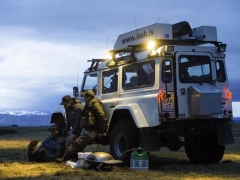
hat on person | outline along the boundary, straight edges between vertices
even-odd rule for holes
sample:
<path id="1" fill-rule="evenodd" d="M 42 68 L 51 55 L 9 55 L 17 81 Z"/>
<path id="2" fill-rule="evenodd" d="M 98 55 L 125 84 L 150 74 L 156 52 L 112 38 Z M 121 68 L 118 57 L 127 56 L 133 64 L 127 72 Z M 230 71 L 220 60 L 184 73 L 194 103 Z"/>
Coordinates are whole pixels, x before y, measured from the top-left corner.
<path id="1" fill-rule="evenodd" d="M 64 95 L 66 96 L 63 96 L 62 101 L 60 104 L 61 105 L 63 105 L 72 101 L 72 97 L 68 95 Z"/>
<path id="2" fill-rule="evenodd" d="M 90 97 L 94 98 L 95 97 L 95 93 L 91 90 L 90 89 L 86 90 L 86 91 L 81 93 L 81 95 Z"/>
<path id="3" fill-rule="evenodd" d="M 54 125 L 52 126 L 47 130 L 49 131 L 54 130 L 58 130 L 58 127 Z"/>

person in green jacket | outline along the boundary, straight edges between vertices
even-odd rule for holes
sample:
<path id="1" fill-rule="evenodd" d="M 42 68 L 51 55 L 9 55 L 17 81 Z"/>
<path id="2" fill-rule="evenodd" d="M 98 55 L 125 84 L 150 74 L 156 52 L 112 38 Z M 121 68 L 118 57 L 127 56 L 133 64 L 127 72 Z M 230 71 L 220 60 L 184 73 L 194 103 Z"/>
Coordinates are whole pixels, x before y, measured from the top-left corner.
<path id="1" fill-rule="evenodd" d="M 107 121 L 103 108 L 102 103 L 100 100 L 95 98 L 95 93 L 91 90 L 86 90 L 82 95 L 84 96 L 85 106 L 82 113 L 82 117 L 80 122 L 81 124 L 82 130 L 79 137 L 74 141 L 71 150 L 64 155 L 63 160 L 64 161 L 66 161 L 70 159 L 77 159 L 77 153 L 79 152 L 83 152 L 85 147 L 94 139 L 98 137 L 99 138 L 100 138 L 104 135 Z"/>
<path id="2" fill-rule="evenodd" d="M 64 126 L 58 127 L 60 130 L 60 132 L 58 137 L 57 156 L 55 157 L 59 158 L 62 158 L 66 152 L 68 152 L 71 148 L 74 141 L 79 135 L 81 131 L 80 127 L 79 125 L 83 109 L 84 108 L 79 99 L 72 98 L 70 95 L 65 95 L 64 97 L 63 95 L 62 101 L 60 104 L 60 105 L 64 105 L 66 116 L 66 123 Z M 58 126 L 58 124 L 55 125 Z"/>

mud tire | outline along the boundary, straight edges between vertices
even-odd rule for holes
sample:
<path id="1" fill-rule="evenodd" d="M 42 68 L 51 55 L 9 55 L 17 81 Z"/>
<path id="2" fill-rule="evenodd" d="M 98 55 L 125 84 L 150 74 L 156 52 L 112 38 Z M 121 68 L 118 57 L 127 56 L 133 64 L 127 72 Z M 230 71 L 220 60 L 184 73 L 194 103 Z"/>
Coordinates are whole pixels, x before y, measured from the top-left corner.
<path id="1" fill-rule="evenodd" d="M 112 131 L 110 138 L 110 152 L 113 157 L 118 160 L 122 160 L 125 165 L 129 165 L 130 163 L 130 159 L 133 148 L 138 148 L 139 142 L 138 133 L 138 129 L 137 129 L 135 124 L 134 124 L 133 120 L 129 119 L 123 119 L 118 122 L 117 122 Z"/>
<path id="2" fill-rule="evenodd" d="M 217 130 L 215 129 L 213 130 L 212 130 L 203 135 L 201 135 L 190 137 L 185 137 L 185 143 L 186 141 L 185 147 L 185 151 L 190 161 L 190 162 L 200 164 L 214 164 L 219 163 L 222 158 L 224 154 L 225 146 L 223 145 L 219 145 L 218 143 L 218 139 Z"/>

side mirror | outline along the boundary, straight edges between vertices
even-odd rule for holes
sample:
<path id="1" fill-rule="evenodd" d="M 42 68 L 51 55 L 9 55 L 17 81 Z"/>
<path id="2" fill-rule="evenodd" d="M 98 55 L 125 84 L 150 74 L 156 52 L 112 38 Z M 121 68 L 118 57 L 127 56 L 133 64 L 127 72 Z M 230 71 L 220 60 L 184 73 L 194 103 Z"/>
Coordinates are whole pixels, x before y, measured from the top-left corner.
<path id="1" fill-rule="evenodd" d="M 73 95 L 76 99 L 79 95 L 79 92 L 78 87 L 73 87 Z"/>

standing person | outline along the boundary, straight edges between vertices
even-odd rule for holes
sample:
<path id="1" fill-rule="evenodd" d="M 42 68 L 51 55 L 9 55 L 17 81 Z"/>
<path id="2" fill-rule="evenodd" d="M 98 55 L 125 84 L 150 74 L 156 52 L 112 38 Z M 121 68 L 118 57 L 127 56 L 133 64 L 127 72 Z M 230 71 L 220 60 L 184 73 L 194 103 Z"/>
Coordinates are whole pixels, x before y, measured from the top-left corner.
<path id="1" fill-rule="evenodd" d="M 101 101 L 95 98 L 95 94 L 92 90 L 88 90 L 82 94 L 84 96 L 85 106 L 82 115 L 81 123 L 83 128 L 80 135 L 74 142 L 72 147 L 70 151 L 64 154 L 63 161 L 66 161 L 70 159 L 76 159 L 77 157 L 77 153 L 79 152 L 83 152 L 85 147 L 94 139 L 97 137 L 99 138 L 102 137 L 105 132 L 106 124 L 106 118 Z"/>
<path id="2" fill-rule="evenodd" d="M 34 162 L 33 161 L 39 162 L 54 161 L 56 157 L 57 147 L 57 140 L 58 128 L 55 126 L 53 126 L 48 129 L 48 130 L 50 133 L 49 137 L 44 140 L 38 148 L 36 151 L 36 147 L 38 143 L 38 141 L 37 140 L 33 140 L 29 143 L 28 148 L 27 155 L 28 153 L 28 161 Z"/>
<path id="3" fill-rule="evenodd" d="M 62 158 L 64 154 L 70 150 L 72 145 L 73 141 L 77 138 L 81 131 L 80 126 L 80 122 L 82 111 L 84 107 L 82 105 L 80 100 L 78 99 L 72 98 L 72 97 L 68 95 L 64 95 L 66 96 L 63 96 L 62 101 L 60 104 L 60 105 L 64 105 L 65 110 L 66 114 L 66 127 L 62 132 L 62 136 L 59 137 L 58 141 L 57 154 L 57 158 Z"/>

